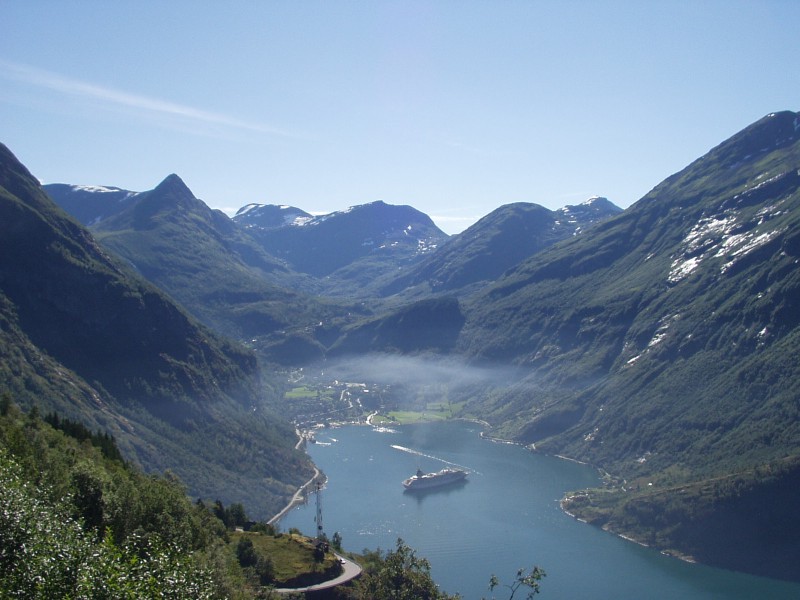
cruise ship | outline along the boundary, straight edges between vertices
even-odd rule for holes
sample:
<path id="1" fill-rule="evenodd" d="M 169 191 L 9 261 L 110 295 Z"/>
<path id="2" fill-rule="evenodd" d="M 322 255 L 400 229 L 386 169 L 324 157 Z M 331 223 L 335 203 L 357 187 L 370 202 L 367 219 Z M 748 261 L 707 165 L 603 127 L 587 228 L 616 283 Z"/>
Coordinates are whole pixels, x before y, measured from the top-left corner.
<path id="1" fill-rule="evenodd" d="M 422 490 L 463 481 L 467 475 L 466 470 L 446 468 L 436 473 L 423 473 L 419 468 L 415 475 L 403 481 L 403 486 L 408 490 Z"/>

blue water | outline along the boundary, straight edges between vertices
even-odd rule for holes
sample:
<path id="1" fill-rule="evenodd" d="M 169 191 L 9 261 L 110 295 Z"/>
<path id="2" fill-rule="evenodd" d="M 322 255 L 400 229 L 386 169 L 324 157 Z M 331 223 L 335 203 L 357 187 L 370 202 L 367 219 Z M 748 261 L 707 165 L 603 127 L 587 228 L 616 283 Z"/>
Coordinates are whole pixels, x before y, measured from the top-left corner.
<path id="1" fill-rule="evenodd" d="M 430 561 L 434 580 L 448 593 L 458 592 L 467 600 L 491 597 L 487 584 L 494 573 L 504 582 L 511 582 L 518 568 L 540 565 L 546 572 L 539 598 L 548 599 L 730 599 L 735 598 L 800 599 L 800 584 L 793 584 L 682 562 L 570 518 L 559 509 L 558 502 L 564 492 L 598 484 L 595 470 L 566 460 L 534 454 L 518 446 L 494 443 L 480 438 L 480 426 L 462 422 L 395 427 L 392 432 L 381 432 L 359 425 L 321 431 L 316 445 L 309 445 L 308 453 L 329 478 L 321 498 L 324 528 L 329 537 L 337 530 L 342 536 L 344 549 L 359 552 L 363 549 L 393 549 L 398 537 Z M 405 493 L 400 483 L 419 467 L 426 471 L 436 471 L 451 463 L 471 470 L 467 483 L 421 494 Z M 315 497 L 309 503 L 290 512 L 279 524 L 284 531 L 294 527 L 309 535 L 315 535 Z"/>

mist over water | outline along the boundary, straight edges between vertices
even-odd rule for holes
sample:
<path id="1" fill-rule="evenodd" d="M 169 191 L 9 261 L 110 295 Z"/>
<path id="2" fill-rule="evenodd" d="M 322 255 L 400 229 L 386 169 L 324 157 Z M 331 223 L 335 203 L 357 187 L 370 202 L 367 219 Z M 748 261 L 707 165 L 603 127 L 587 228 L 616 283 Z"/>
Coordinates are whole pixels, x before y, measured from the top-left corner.
<path id="1" fill-rule="evenodd" d="M 444 385 L 452 389 L 476 386 L 504 387 L 515 381 L 520 380 L 524 373 L 521 369 L 508 365 L 479 365 L 471 364 L 459 357 L 432 355 L 407 356 L 377 353 L 329 360 L 319 368 L 326 373 L 345 381 L 371 381 L 391 385 L 417 386 Z"/>
<path id="2" fill-rule="evenodd" d="M 494 573 L 504 582 L 510 582 L 518 568 L 539 565 L 548 573 L 542 582 L 542 598 L 553 599 L 675 600 L 746 598 L 773 599 L 800 598 L 800 585 L 781 582 L 685 563 L 572 519 L 561 511 L 557 502 L 565 492 L 598 484 L 596 471 L 579 464 L 529 452 L 519 446 L 494 443 L 481 438 L 479 425 L 462 422 L 443 423 L 375 429 L 361 425 L 319 431 L 316 438 L 324 444 L 310 444 L 307 451 L 329 479 L 322 496 L 325 531 L 329 536 L 339 531 L 345 548 L 359 553 L 362 549 L 393 549 L 398 536 L 431 562 L 433 579 L 448 593 L 459 593 L 467 600 L 492 597 L 488 589 L 489 577 Z M 471 471 L 466 483 L 417 494 L 404 492 L 401 482 L 419 467 L 426 471 L 440 470 L 445 462 L 465 466 Z M 279 524 L 284 531 L 294 526 L 309 535 L 315 532 L 313 495 L 307 505 L 291 511 Z"/>

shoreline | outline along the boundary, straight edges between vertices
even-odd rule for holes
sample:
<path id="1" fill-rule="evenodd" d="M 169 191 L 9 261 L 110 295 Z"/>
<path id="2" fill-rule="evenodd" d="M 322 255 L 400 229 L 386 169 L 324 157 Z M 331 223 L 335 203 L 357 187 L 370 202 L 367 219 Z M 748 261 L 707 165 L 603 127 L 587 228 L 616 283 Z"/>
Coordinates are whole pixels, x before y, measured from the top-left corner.
<path id="1" fill-rule="evenodd" d="M 279 521 L 291 510 L 296 506 L 304 502 L 303 496 L 306 491 L 323 473 L 314 465 L 314 475 L 296 491 L 287 505 L 279 512 L 267 521 L 267 525 L 274 525 Z"/>
<path id="2" fill-rule="evenodd" d="M 291 510 L 296 506 L 304 502 L 303 497 L 307 489 L 315 483 L 319 478 L 324 476 L 317 466 L 312 462 L 314 470 L 314 475 L 296 490 L 287 505 L 267 521 L 267 525 L 275 525 Z M 294 448 L 299 450 L 306 440 L 301 431 L 296 428 L 296 433 L 299 439 Z"/>

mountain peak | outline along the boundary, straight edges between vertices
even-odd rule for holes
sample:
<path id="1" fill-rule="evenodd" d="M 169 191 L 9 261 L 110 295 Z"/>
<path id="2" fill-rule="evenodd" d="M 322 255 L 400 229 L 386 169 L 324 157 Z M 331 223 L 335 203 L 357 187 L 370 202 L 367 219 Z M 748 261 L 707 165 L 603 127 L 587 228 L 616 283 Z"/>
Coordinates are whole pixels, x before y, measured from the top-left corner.
<path id="1" fill-rule="evenodd" d="M 581 216 L 582 220 L 587 221 L 582 224 L 584 227 L 590 223 L 608 218 L 622 211 L 623 210 L 604 197 L 598 196 L 592 196 L 585 201 L 577 205 L 568 205 L 556 211 L 555 212 L 563 217 L 574 218 Z"/>
<path id="2" fill-rule="evenodd" d="M 194 195 L 184 182 L 178 175 L 173 173 L 168 176 L 152 191 L 162 193 L 169 193 L 179 197 L 188 196 L 194 199 Z"/>
<path id="3" fill-rule="evenodd" d="M 743 163 L 764 155 L 770 151 L 788 146 L 800 138 L 800 113 L 789 111 L 782 111 L 768 114 L 739 132 L 713 149 L 699 160 L 708 160 L 719 161 L 721 166 L 728 169 L 733 169 Z"/>
<path id="4" fill-rule="evenodd" d="M 604 197 L 600 196 L 592 196 L 582 203 L 580 204 L 587 206 L 592 206 L 598 203 L 609 203 L 608 199 Z"/>

